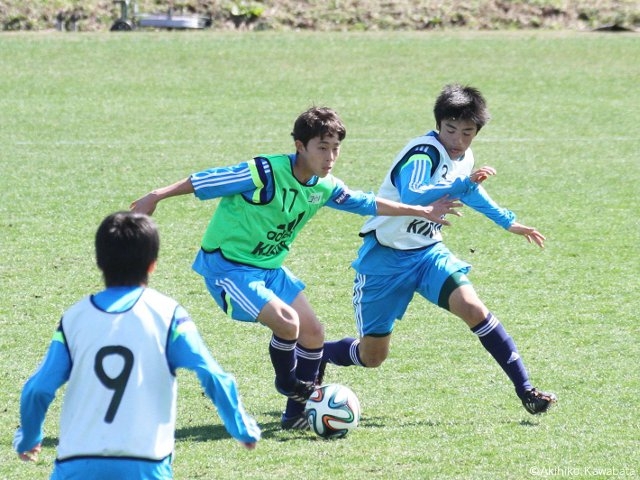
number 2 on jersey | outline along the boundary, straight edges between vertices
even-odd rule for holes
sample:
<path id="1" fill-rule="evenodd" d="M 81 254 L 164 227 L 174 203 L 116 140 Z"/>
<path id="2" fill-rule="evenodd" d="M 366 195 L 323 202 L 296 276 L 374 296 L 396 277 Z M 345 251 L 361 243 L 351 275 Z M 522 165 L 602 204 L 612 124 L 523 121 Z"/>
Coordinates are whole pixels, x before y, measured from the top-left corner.
<path id="1" fill-rule="evenodd" d="M 101 383 L 107 388 L 114 391 L 113 395 L 104 419 L 105 423 L 112 423 L 114 419 L 122 398 L 130 375 L 133 367 L 134 357 L 132 351 L 125 347 L 121 346 L 107 346 L 100 349 L 96 355 L 94 365 L 94 369 L 97 376 Z M 108 376 L 104 367 L 104 361 L 106 357 L 112 355 L 117 355 L 121 356 L 124 362 L 121 370 L 119 374 L 113 377 Z"/>

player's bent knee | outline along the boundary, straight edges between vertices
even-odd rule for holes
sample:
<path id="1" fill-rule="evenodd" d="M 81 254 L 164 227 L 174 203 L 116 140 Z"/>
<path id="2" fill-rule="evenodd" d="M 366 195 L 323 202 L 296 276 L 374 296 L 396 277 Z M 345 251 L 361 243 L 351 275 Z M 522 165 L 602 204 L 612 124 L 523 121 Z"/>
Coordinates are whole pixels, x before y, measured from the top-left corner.
<path id="1" fill-rule="evenodd" d="M 286 336 L 282 338 L 292 339 L 296 339 L 299 338 L 299 326 L 294 324 L 288 323 L 287 324 L 283 324 L 282 330 Z"/>
<path id="2" fill-rule="evenodd" d="M 299 336 L 300 330 L 300 326 L 298 322 L 291 319 L 286 319 L 281 317 L 269 318 L 263 318 L 259 318 L 259 321 L 269 328 L 276 336 L 288 340 L 296 340 Z"/>
<path id="3" fill-rule="evenodd" d="M 318 322 L 308 324 L 301 324 L 300 329 L 301 336 L 303 333 L 314 338 L 319 338 L 324 339 L 325 331 L 323 325 Z"/>
<path id="4" fill-rule="evenodd" d="M 376 368 L 382 365 L 387 357 L 387 352 L 372 352 L 364 354 L 361 351 L 361 360 L 363 364 L 366 368 Z"/>
<path id="5" fill-rule="evenodd" d="M 375 368 L 381 366 L 388 356 L 389 348 L 390 334 L 382 337 L 366 336 L 362 337 L 360 343 L 358 350 L 361 361 L 366 368 Z"/>
<path id="6" fill-rule="evenodd" d="M 324 327 L 321 325 L 314 325 L 310 327 L 303 324 L 301 325 L 298 339 L 299 344 L 307 348 L 321 348 L 323 345 L 325 340 L 324 331 Z"/>
<path id="7" fill-rule="evenodd" d="M 371 360 L 369 359 L 365 361 L 363 361 L 364 366 L 367 368 L 376 368 L 381 366 L 385 359 L 383 358 L 378 358 L 380 359 Z"/>
<path id="8" fill-rule="evenodd" d="M 289 340 L 293 340 L 298 338 L 300 331 L 300 319 L 296 311 L 287 305 L 280 301 L 271 301 L 263 308 L 258 316 L 257 320 L 269 328 L 279 337 Z"/>

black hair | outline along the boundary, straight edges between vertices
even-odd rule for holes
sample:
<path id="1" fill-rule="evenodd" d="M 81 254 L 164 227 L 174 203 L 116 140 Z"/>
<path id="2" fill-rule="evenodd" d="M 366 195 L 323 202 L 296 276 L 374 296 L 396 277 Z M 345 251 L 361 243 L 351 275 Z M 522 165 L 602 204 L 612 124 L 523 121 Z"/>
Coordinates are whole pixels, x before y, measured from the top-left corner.
<path id="1" fill-rule="evenodd" d="M 291 134 L 294 140 L 300 140 L 306 146 L 309 140 L 316 137 L 324 138 L 326 136 L 336 136 L 341 142 L 346 136 L 346 129 L 338 114 L 333 109 L 326 107 L 317 107 L 313 106 L 301 114 L 296 120 Z"/>
<path id="2" fill-rule="evenodd" d="M 490 116 L 485 99 L 479 90 L 470 86 L 463 86 L 459 84 L 449 84 L 444 87 L 436 100 L 434 107 L 434 115 L 437 127 L 439 129 L 442 121 L 447 119 L 464 120 L 469 120 L 476 124 L 478 132 L 490 119 Z"/>
<path id="3" fill-rule="evenodd" d="M 103 274 L 106 286 L 135 286 L 147 283 L 150 265 L 157 260 L 159 249 L 159 235 L 156 225 L 148 215 L 123 211 L 111 214 L 104 219 L 97 230 L 95 238 L 96 261 Z"/>

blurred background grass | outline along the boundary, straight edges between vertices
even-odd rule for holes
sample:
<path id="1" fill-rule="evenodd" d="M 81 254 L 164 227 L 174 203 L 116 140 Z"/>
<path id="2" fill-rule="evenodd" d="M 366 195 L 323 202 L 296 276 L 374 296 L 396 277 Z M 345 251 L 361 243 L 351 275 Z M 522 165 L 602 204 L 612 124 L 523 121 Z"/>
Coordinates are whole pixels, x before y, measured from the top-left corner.
<path id="1" fill-rule="evenodd" d="M 432 103 L 444 82 L 472 83 L 485 93 L 493 118 L 474 143 L 477 164 L 494 166 L 499 172 L 486 186 L 495 199 L 548 236 L 544 252 L 503 231 L 469 210 L 444 233 L 451 250 L 474 265 L 471 277 L 482 297 L 514 336 L 536 385 L 556 392 L 561 400 L 554 412 L 539 419 L 524 412 L 504 376 L 460 321 L 417 298 L 394 333 L 391 356 L 380 370 L 328 368 L 328 380 L 347 384 L 359 395 L 363 408 L 363 425 L 342 442 L 320 442 L 309 434 L 284 432 L 278 428 L 283 401 L 273 389 L 267 354 L 268 329 L 229 321 L 219 312 L 190 266 L 215 203 L 186 198 L 164 202 L 155 215 L 162 237 L 160 264 L 151 285 L 177 298 L 190 311 L 217 360 L 236 376 L 247 407 L 265 429 L 265 439 L 255 452 L 246 452 L 228 438 L 194 377 L 181 373 L 176 478 L 350 478 L 360 473 L 372 478 L 528 478 L 532 468 L 572 467 L 587 477 L 590 467 L 636 469 L 638 421 L 637 262 L 640 252 L 640 224 L 634 210 L 640 171 L 637 161 L 638 88 L 640 47 L 634 34 L 608 35 L 561 32 L 353 33 L 203 32 L 69 35 L 20 33 L 3 36 L 0 52 L 0 193 L 0 290 L 1 433 L 0 479 L 47 478 L 56 452 L 58 398 L 47 420 L 44 459 L 39 465 L 22 465 L 11 449 L 21 387 L 45 351 L 60 315 L 73 301 L 102 287 L 93 257 L 93 235 L 100 219 L 157 186 L 167 184 L 205 167 L 239 162 L 257 154 L 292 151 L 290 132 L 294 118 L 311 104 L 328 104 L 342 113 L 348 132 L 335 173 L 353 188 L 376 190 L 393 158 L 408 139 L 433 128 Z M 353 273 L 349 266 L 360 243 L 357 233 L 364 219 L 326 209 L 311 222 L 296 243 L 286 264 L 308 284 L 307 293 L 332 339 L 355 334 L 350 295 Z"/>

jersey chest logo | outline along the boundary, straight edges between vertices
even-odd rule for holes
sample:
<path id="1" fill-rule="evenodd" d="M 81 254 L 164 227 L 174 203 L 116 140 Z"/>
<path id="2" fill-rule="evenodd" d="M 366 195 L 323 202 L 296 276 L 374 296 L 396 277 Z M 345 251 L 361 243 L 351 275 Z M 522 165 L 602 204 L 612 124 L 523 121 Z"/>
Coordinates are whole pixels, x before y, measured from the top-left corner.
<path id="1" fill-rule="evenodd" d="M 269 257 L 277 255 L 284 250 L 288 250 L 288 245 L 289 241 L 295 234 L 296 228 L 304 218 L 306 212 L 301 212 L 296 218 L 287 223 L 279 224 L 273 229 L 266 232 L 266 241 L 259 241 L 250 254 L 263 257 Z"/>
<path id="2" fill-rule="evenodd" d="M 308 199 L 308 203 L 316 205 L 321 203 L 323 197 L 321 193 L 317 192 L 309 195 Z"/>

